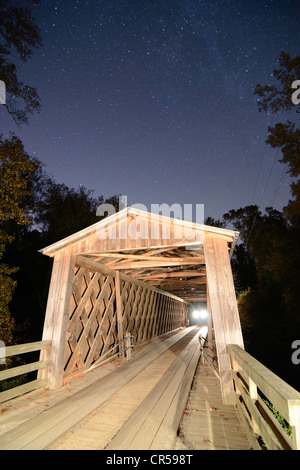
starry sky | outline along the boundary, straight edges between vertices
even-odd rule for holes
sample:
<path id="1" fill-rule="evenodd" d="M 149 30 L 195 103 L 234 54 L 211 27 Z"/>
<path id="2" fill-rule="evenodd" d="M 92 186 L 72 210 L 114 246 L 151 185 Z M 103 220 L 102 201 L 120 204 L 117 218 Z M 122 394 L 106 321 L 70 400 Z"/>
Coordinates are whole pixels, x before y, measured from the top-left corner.
<path id="1" fill-rule="evenodd" d="M 34 8 L 34 15 L 41 30 L 43 45 L 26 64 L 19 64 L 19 76 L 24 82 L 36 87 L 41 99 L 41 113 L 30 117 L 28 125 L 17 127 L 2 106 L 0 113 L 0 131 L 6 135 L 12 130 L 22 139 L 27 152 L 45 163 L 47 171 L 56 181 L 77 188 L 80 184 L 107 198 L 118 193 L 127 196 L 128 206 L 138 202 L 151 210 L 151 204 L 204 204 L 204 215 L 220 219 L 225 212 L 254 203 L 262 208 L 272 205 L 280 210 L 290 198 L 290 177 L 284 173 L 285 169 L 278 161 L 281 153 L 266 146 L 267 127 L 278 121 L 279 117 L 258 112 L 255 85 L 272 83 L 272 72 L 282 49 L 298 56 L 300 48 L 300 9 L 298 0 L 42 0 L 41 4 Z"/>

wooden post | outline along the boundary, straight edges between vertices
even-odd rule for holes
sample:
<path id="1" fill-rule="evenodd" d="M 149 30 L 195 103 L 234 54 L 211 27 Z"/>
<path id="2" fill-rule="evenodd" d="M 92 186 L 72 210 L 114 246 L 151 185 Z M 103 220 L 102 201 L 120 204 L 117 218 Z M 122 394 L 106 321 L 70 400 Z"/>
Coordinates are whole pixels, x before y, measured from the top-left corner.
<path id="1" fill-rule="evenodd" d="M 75 255 L 66 250 L 57 254 L 54 259 L 50 286 L 49 291 L 44 325 L 43 340 L 52 340 L 52 345 L 50 357 L 50 363 L 48 371 L 48 385 L 50 389 L 60 387 L 63 383 L 64 362 L 67 337 L 67 331 L 70 309 L 70 303 L 72 292 L 72 282 L 74 274 L 75 264 Z"/>
<path id="2" fill-rule="evenodd" d="M 248 381 L 249 385 L 249 394 L 254 403 L 257 401 L 258 397 L 258 395 L 257 386 L 253 380 L 249 377 Z M 260 434 L 259 426 L 255 420 L 255 417 L 251 415 L 251 421 L 253 432 L 258 435 Z"/>
<path id="3" fill-rule="evenodd" d="M 130 333 L 126 333 L 125 339 L 126 355 L 126 359 L 128 362 L 131 358 L 132 351 L 131 346 L 131 337 Z"/>
<path id="4" fill-rule="evenodd" d="M 120 289 L 120 277 L 119 272 L 117 269 L 115 278 L 116 300 L 116 305 L 117 313 L 116 311 L 117 320 L 118 342 L 120 343 L 119 345 L 120 357 L 124 357 L 124 344 L 120 342 L 124 339 L 123 335 L 123 331 L 122 310 L 121 294 Z"/>
<path id="5" fill-rule="evenodd" d="M 186 326 L 187 324 L 188 319 L 187 308 L 187 302 L 186 302 L 182 305 L 181 309 L 182 308 L 181 312 L 182 316 L 182 321 L 180 325 L 181 326 Z"/>
<path id="6" fill-rule="evenodd" d="M 229 353 L 227 349 L 227 344 L 237 344 L 241 347 L 244 347 L 238 311 L 229 255 L 228 245 L 226 240 L 209 233 L 205 233 L 204 249 L 207 274 L 207 280 L 210 298 L 214 328 L 215 339 L 217 351 L 220 376 L 222 397 L 224 404 L 235 404 L 233 382 L 231 372 L 231 363 Z"/>
<path id="7" fill-rule="evenodd" d="M 292 432 L 294 449 L 296 450 L 300 450 L 300 407 L 299 400 L 289 400 L 288 403 L 289 413 L 290 419 L 289 423 L 292 427 Z"/>
<path id="8" fill-rule="evenodd" d="M 207 286 L 207 304 L 208 324 L 208 331 L 207 335 L 208 349 L 208 355 L 211 361 L 213 360 L 213 351 L 212 332 L 212 316 L 210 299 L 208 285 Z"/>

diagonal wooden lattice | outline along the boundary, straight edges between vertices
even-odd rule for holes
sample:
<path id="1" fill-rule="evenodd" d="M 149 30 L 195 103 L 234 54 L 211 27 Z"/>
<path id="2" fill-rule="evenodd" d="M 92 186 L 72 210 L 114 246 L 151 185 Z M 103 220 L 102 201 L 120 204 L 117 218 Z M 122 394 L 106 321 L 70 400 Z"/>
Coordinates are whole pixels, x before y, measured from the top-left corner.
<path id="1" fill-rule="evenodd" d="M 133 343 L 136 345 L 153 337 L 175 328 L 182 326 L 185 315 L 184 304 L 142 283 L 137 283 L 133 280 L 120 280 L 120 307 L 121 324 L 118 325 L 116 296 L 118 295 L 115 276 L 93 271 L 89 267 L 78 266 L 74 272 L 65 355 L 64 375 L 68 375 L 77 370 L 86 369 L 118 343 L 120 337 L 118 327 L 122 332 L 122 336 L 129 332 L 133 337 Z"/>
<path id="2" fill-rule="evenodd" d="M 86 268 L 80 267 L 75 273 L 73 282 L 70 314 L 68 327 L 67 342 L 65 357 L 65 372 L 69 373 L 76 369 L 80 369 L 84 368 L 90 364 L 108 349 L 115 341 L 115 296 L 114 279 L 110 276 L 104 276 L 99 273 L 92 273 Z"/>

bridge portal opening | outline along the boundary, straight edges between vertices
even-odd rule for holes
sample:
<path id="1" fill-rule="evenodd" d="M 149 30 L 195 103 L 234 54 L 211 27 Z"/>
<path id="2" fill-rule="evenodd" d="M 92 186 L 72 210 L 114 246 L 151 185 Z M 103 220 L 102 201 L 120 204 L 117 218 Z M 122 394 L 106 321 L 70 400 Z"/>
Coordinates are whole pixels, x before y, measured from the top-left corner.
<path id="1" fill-rule="evenodd" d="M 243 342 L 230 263 L 230 257 L 238 236 L 237 232 L 178 220 L 126 207 L 125 209 L 41 250 L 42 254 L 53 257 L 53 267 L 44 326 L 43 339 L 51 339 L 53 344 L 50 361 L 49 386 L 54 389 L 62 384 L 67 376 L 87 369 L 96 361 L 113 348 L 119 348 L 121 355 L 125 336 L 130 334 L 135 344 L 140 344 L 154 337 L 173 330 L 186 327 L 188 323 L 188 305 L 198 302 L 206 306 L 189 320 L 204 320 L 204 310 L 207 314 L 208 338 L 213 327 L 221 379 L 222 396 L 225 403 L 232 403 L 233 393 L 230 358 L 227 348 L 227 344 L 237 344 L 243 348 Z"/>

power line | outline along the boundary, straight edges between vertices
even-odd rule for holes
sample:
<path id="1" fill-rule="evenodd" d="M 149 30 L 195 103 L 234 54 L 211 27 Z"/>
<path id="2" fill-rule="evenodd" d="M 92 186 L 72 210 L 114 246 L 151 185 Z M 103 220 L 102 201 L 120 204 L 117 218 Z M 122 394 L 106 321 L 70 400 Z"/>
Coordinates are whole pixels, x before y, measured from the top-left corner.
<path id="1" fill-rule="evenodd" d="M 262 154 L 260 162 L 260 164 L 256 179 L 255 186 L 253 191 L 250 206 L 253 203 L 255 195 L 257 188 L 258 183 L 262 169 L 265 156 L 266 149 L 267 147 L 266 143 L 265 143 Z M 269 116 L 267 128 L 270 126 L 271 122 L 270 121 L 275 118 L 274 117 L 273 115 L 269 114 Z"/>
<path id="2" fill-rule="evenodd" d="M 300 0 L 299 0 L 295 6 L 294 14 L 289 37 L 287 44 L 290 48 L 291 46 L 292 39 L 294 32 L 297 16 L 300 11 Z M 273 204 L 280 190 L 283 181 L 286 175 L 286 168 L 288 164 L 287 162 L 281 174 L 278 182 L 269 205 L 270 206 Z M 277 155 L 279 151 L 279 147 L 278 147 L 274 156 L 273 162 L 271 166 L 267 181 L 264 187 L 260 202 L 258 207 L 260 207 L 263 201 L 266 190 L 268 186 L 275 163 L 277 159 Z M 266 147 L 266 143 L 265 145 L 256 179 L 255 185 L 251 200 L 251 205 L 252 205 L 255 195 L 259 178 L 262 170 L 265 155 Z M 255 221 L 255 217 L 254 216 L 250 229 L 249 234 L 246 241 L 245 245 L 248 246 L 249 240 L 252 234 L 253 229 Z M 287 118 L 288 118 L 291 110 L 290 108 Z M 274 115 L 271 116 L 274 118 Z M 267 126 L 270 127 L 270 124 Z"/>
<path id="3" fill-rule="evenodd" d="M 298 0 L 295 7 L 292 24 L 290 29 L 290 33 L 288 41 L 287 46 L 291 47 L 291 44 L 295 28 L 297 17 L 300 12 L 300 0 Z M 267 188 L 274 168 L 279 148 L 277 148 L 269 174 L 268 178 L 263 191 L 259 205 L 261 206 Z M 257 176 L 254 191 L 252 195 L 251 204 L 252 204 L 256 190 L 258 181 L 260 175 L 265 154 L 266 147 L 265 145 L 261 161 L 260 167 Z M 284 177 L 282 173 L 279 180 L 279 181 L 275 190 L 276 196 L 274 193 L 271 201 L 273 202 L 278 193 L 278 189 Z M 291 108 L 288 112 L 287 119 L 288 119 L 291 111 Z M 275 119 L 274 115 L 271 116 L 276 120 Z M 270 122 L 268 126 L 270 128 Z"/>
<path id="4" fill-rule="evenodd" d="M 288 163 L 286 163 L 283 170 L 276 188 L 274 192 L 271 200 L 269 204 L 269 206 L 272 206 L 274 204 L 275 200 L 279 193 L 283 183 L 283 181 L 287 173 L 286 168 L 287 170 Z"/>
<path id="5" fill-rule="evenodd" d="M 275 153 L 274 157 L 270 170 L 267 180 L 267 181 L 264 188 L 263 193 L 260 200 L 259 206 L 261 206 L 263 201 L 266 190 L 269 184 L 269 183 L 273 169 L 275 165 L 276 161 L 278 161 L 278 157 L 277 156 L 279 149 L 278 147 Z"/>

